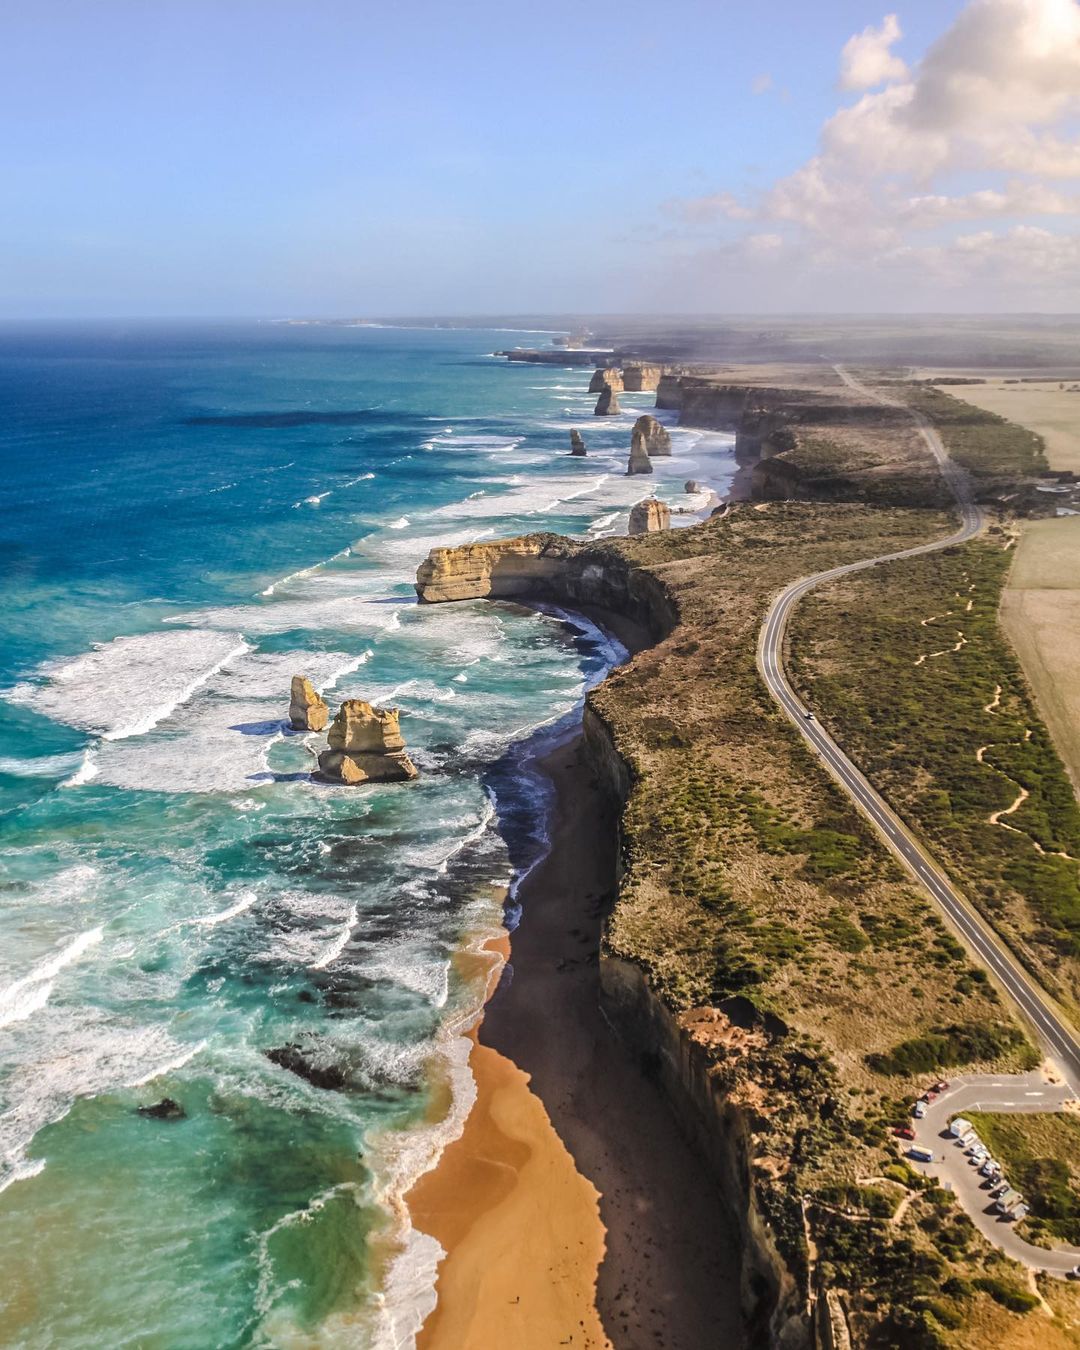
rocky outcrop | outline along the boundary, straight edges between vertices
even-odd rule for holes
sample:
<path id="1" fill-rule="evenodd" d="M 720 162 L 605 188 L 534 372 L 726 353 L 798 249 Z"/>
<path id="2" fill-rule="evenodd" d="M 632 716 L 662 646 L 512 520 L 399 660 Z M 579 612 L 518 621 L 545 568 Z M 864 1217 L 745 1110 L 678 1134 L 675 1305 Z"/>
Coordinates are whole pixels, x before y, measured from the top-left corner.
<path id="1" fill-rule="evenodd" d="M 628 392 L 651 391 L 657 389 L 660 380 L 663 373 L 661 367 L 657 365 L 634 364 L 623 366 L 623 388 Z"/>
<path id="2" fill-rule="evenodd" d="M 135 1109 L 137 1114 L 147 1118 L 165 1120 L 178 1120 L 186 1118 L 186 1112 L 181 1104 L 171 1098 L 166 1097 L 151 1105 L 140 1106 Z"/>
<path id="3" fill-rule="evenodd" d="M 695 495 L 712 492 L 707 485 L 702 484 L 696 480 L 691 479 L 684 482 L 684 492 L 688 495 Z"/>
<path id="4" fill-rule="evenodd" d="M 594 417 L 612 417 L 623 411 L 619 406 L 619 397 L 615 390 L 605 386 L 600 392 L 600 396 L 596 401 L 596 406 L 593 410 Z"/>
<path id="5" fill-rule="evenodd" d="M 681 408 L 682 392 L 682 381 L 679 375 L 671 373 L 661 375 L 656 388 L 656 408 L 676 411 Z"/>
<path id="6" fill-rule="evenodd" d="M 372 782 L 403 781 L 416 778 L 419 774 L 405 752 L 405 743 L 400 731 L 398 709 L 375 709 L 364 700 L 352 699 L 342 703 L 328 734 L 329 749 L 319 754 L 319 770 L 324 777 L 351 785 Z"/>
<path id="7" fill-rule="evenodd" d="M 579 457 L 584 457 L 587 453 L 586 443 L 580 433 L 577 429 L 571 429 L 570 434 L 570 454 Z"/>
<path id="8" fill-rule="evenodd" d="M 672 452 L 670 434 L 666 427 L 650 414 L 643 414 L 635 423 L 632 434 L 632 438 L 639 435 L 643 438 L 645 451 L 651 456 L 670 456 Z"/>
<path id="9" fill-rule="evenodd" d="M 653 473 L 653 466 L 647 450 L 644 435 L 635 427 L 631 439 L 631 445 L 626 475 L 647 474 Z"/>
<path id="10" fill-rule="evenodd" d="M 624 388 L 622 373 L 618 369 L 605 367 L 595 369 L 588 389 L 588 393 L 600 393 L 606 388 L 616 392 L 621 392 Z"/>
<path id="11" fill-rule="evenodd" d="M 327 726 L 329 718 L 329 707 L 316 691 L 309 679 L 301 675 L 293 675 L 291 683 L 289 716 L 291 727 L 298 730 L 321 731 Z"/>
<path id="12" fill-rule="evenodd" d="M 628 533 L 632 535 L 662 531 L 670 528 L 671 511 L 668 505 L 654 498 L 648 498 L 634 505 L 630 513 Z"/>
<path id="13" fill-rule="evenodd" d="M 622 555 L 617 545 L 579 545 L 551 533 L 530 535 L 498 542 L 434 549 L 417 570 L 416 591 L 421 602 L 428 603 L 482 598 L 547 600 L 571 606 L 613 610 L 643 628 L 654 641 L 666 636 L 677 622 L 677 607 L 671 595 L 656 575 L 638 567 Z"/>
<path id="14" fill-rule="evenodd" d="M 314 1087 L 324 1090 L 341 1090 L 348 1081 L 345 1071 L 337 1064 L 317 1064 L 298 1043 L 288 1043 L 263 1052 L 269 1061 L 307 1081 Z"/>

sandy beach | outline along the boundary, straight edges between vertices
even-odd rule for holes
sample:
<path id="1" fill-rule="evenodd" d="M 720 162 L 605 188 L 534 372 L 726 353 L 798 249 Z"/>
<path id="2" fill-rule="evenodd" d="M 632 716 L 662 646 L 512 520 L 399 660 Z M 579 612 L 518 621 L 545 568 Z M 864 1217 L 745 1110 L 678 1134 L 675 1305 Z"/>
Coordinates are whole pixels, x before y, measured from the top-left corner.
<path id="1" fill-rule="evenodd" d="M 598 949 L 602 915 L 612 895 L 616 825 L 582 755 L 580 736 L 544 761 L 558 791 L 550 854 L 521 887 L 522 922 L 512 936 L 510 960 L 479 1028 L 471 1061 L 479 1096 L 461 1137 L 408 1196 L 414 1224 L 437 1238 L 448 1253 L 439 1274 L 438 1304 L 417 1341 L 420 1350 L 487 1350 L 499 1346 L 536 1350 L 561 1345 L 678 1350 L 741 1346 L 737 1255 L 730 1225 L 710 1176 L 680 1134 L 672 1111 L 605 1023 L 598 1006 Z"/>

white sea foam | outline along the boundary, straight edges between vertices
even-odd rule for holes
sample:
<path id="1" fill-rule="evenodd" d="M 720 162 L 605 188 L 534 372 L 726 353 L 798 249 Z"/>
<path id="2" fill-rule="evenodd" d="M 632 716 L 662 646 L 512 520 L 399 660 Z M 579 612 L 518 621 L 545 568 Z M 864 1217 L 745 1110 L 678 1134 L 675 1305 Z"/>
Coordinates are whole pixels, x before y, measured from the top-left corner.
<path id="1" fill-rule="evenodd" d="M 357 906 L 353 905 L 347 917 L 333 940 L 321 954 L 318 958 L 310 963 L 310 969 L 324 969 L 337 960 L 346 948 L 350 940 L 358 918 L 358 911 Z"/>
<path id="2" fill-rule="evenodd" d="M 100 771 L 97 762 L 96 754 L 93 747 L 89 747 L 83 752 L 79 766 L 74 773 L 59 785 L 63 788 L 72 788 L 84 785 L 97 777 Z"/>
<path id="3" fill-rule="evenodd" d="M 211 678 L 250 647 L 233 628 L 228 632 L 213 632 L 195 629 L 158 632 L 115 639 L 73 659 L 48 664 L 39 670 L 39 683 L 19 685 L 7 695 L 11 701 L 24 703 L 55 720 L 101 734 L 104 740 L 118 740 L 145 734 L 186 701 Z"/>
<path id="4" fill-rule="evenodd" d="M 43 1159 L 14 1161 L 7 1170 L 2 1168 L 4 1163 L 0 1162 L 0 1194 L 15 1182 L 31 1179 L 41 1173 L 45 1168 L 47 1162 Z"/>
<path id="5" fill-rule="evenodd" d="M 195 917 L 187 921 L 192 925 L 212 927 L 230 920 L 247 911 L 256 903 L 259 895 L 256 891 L 243 892 L 233 904 L 221 911 L 209 915 Z"/>
<path id="6" fill-rule="evenodd" d="M 99 927 L 82 932 L 72 939 L 61 949 L 38 963 L 29 973 L 0 991 L 0 1028 L 25 1020 L 44 1006 L 53 990 L 55 977 L 66 967 L 79 959 L 82 954 L 101 940 L 104 931 Z"/>
<path id="7" fill-rule="evenodd" d="M 321 560 L 309 566 L 290 573 L 267 586 L 260 594 L 265 597 L 274 595 L 278 587 L 282 587 L 293 581 L 310 575 L 332 562 L 345 557 L 351 552 L 350 548 L 346 547 L 327 559 Z"/>
<path id="8" fill-rule="evenodd" d="M 405 516 L 401 516 L 396 520 L 388 525 L 387 528 L 397 530 L 407 528 L 410 524 L 409 518 Z"/>
<path id="9" fill-rule="evenodd" d="M 83 762 L 83 752 L 71 752 L 73 753 L 23 758 L 15 756 L 0 756 L 0 774 L 23 778 L 54 777 L 76 770 Z"/>

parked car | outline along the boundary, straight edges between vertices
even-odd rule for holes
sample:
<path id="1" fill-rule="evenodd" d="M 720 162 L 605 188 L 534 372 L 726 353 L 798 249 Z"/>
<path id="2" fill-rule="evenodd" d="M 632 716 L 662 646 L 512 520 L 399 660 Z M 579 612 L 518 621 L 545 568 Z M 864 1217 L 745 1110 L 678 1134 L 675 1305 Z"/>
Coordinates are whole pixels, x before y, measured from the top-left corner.
<path id="1" fill-rule="evenodd" d="M 946 1080 L 940 1080 L 931 1087 L 933 1091 L 939 1094 L 949 1089 L 949 1082 Z"/>
<path id="2" fill-rule="evenodd" d="M 925 1103 L 921 1100 L 915 1102 L 912 1108 L 912 1114 L 915 1118 L 920 1119 L 926 1115 L 927 1107 Z"/>
<path id="3" fill-rule="evenodd" d="M 985 1149 L 980 1149 L 972 1153 L 969 1159 L 970 1165 L 980 1169 L 982 1164 L 986 1161 L 989 1155 Z"/>
<path id="4" fill-rule="evenodd" d="M 976 1135 L 971 1140 L 965 1147 L 965 1151 L 969 1156 L 981 1151 L 986 1152 L 985 1147 Z"/>
<path id="5" fill-rule="evenodd" d="M 928 1104 L 933 1102 L 938 1094 L 933 1089 L 929 1089 L 923 1093 L 920 1100 Z"/>
<path id="6" fill-rule="evenodd" d="M 1077 1265 L 1067 1272 L 1067 1278 L 1076 1280 L 1080 1280 L 1080 1265 Z"/>
<path id="7" fill-rule="evenodd" d="M 993 1158 L 987 1157 L 979 1168 L 981 1175 L 988 1177 L 995 1173 L 1000 1173 L 1000 1167 Z"/>
<path id="8" fill-rule="evenodd" d="M 896 1137 L 907 1140 L 915 1139 L 915 1131 L 909 1126 L 904 1125 L 894 1128 L 893 1133 Z"/>
<path id="9" fill-rule="evenodd" d="M 1002 1180 L 994 1186 L 991 1191 L 991 1195 L 994 1197 L 999 1197 L 1005 1193 L 1009 1188 L 1008 1181 Z"/>

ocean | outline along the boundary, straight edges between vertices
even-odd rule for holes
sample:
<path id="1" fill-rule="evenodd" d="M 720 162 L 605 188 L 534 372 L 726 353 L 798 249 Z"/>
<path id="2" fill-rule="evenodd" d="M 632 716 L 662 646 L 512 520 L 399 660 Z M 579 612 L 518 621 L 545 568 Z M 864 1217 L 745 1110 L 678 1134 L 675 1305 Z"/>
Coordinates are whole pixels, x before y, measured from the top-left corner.
<path id="1" fill-rule="evenodd" d="M 484 998 L 483 962 L 460 959 L 515 918 L 515 884 L 543 853 L 549 790 L 534 753 L 577 721 L 585 691 L 626 654 L 612 637 L 578 616 L 514 605 L 417 606 L 411 580 L 429 547 L 547 529 L 592 539 L 625 532 L 629 507 L 653 488 L 675 508 L 702 510 L 683 485 L 693 477 L 723 493 L 734 471 L 730 437 L 673 429 L 674 453 L 649 481 L 624 477 L 631 424 L 654 395 L 623 395 L 621 417 L 593 419 L 588 370 L 509 364 L 490 355 L 497 347 L 548 344 L 551 335 L 500 331 L 236 324 L 211 326 L 104 324 L 0 327 L 0 1270 L 0 1344 L 23 1347 L 408 1346 L 431 1303 L 439 1245 L 412 1227 L 402 1195 L 460 1128 L 472 1091 L 463 1034 Z M 350 696 L 396 707 L 419 781 L 357 789 L 320 785 L 310 776 L 321 737 L 288 729 L 289 682 L 306 673 L 332 706 Z M 139 1114 L 167 1097 L 180 1105 L 179 1120 Z M 584 432 L 588 458 L 567 456 L 569 427 Z M 282 1048 L 317 1081 L 267 1058 Z"/>

